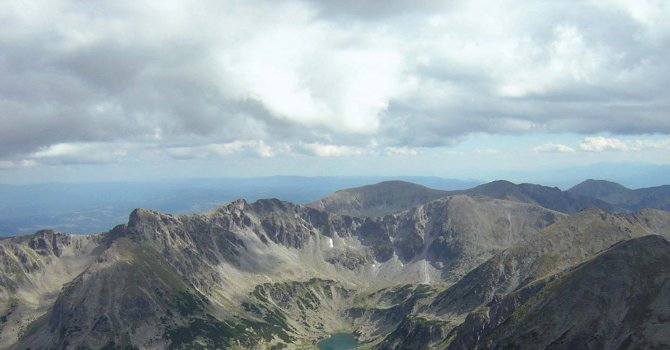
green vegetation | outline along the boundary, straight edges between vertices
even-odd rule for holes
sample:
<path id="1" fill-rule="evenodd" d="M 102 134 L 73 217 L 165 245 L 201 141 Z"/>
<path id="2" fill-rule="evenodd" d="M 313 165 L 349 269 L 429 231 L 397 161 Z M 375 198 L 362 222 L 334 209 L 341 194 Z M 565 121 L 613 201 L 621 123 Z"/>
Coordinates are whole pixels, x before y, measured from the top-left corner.
<path id="1" fill-rule="evenodd" d="M 199 311 L 203 311 L 208 301 L 202 297 L 199 297 L 191 293 L 180 291 L 174 298 L 176 305 L 177 309 L 181 316 L 186 316 L 191 315 Z"/>
<path id="2" fill-rule="evenodd" d="M 118 345 L 113 341 L 108 342 L 105 346 L 100 349 L 103 350 L 139 350 L 139 348 L 135 346 L 129 345 Z"/>
<path id="3" fill-rule="evenodd" d="M 219 320 L 210 315 L 206 315 L 205 318 L 192 318 L 187 325 L 170 329 L 166 333 L 166 337 L 171 341 L 169 349 L 197 349 L 228 348 L 236 346 L 241 346 L 245 348 L 256 348 L 260 342 L 270 342 L 277 337 L 288 344 L 295 340 L 290 336 L 279 326 L 270 322 L 266 323 L 243 319 L 235 323 L 228 322 Z"/>

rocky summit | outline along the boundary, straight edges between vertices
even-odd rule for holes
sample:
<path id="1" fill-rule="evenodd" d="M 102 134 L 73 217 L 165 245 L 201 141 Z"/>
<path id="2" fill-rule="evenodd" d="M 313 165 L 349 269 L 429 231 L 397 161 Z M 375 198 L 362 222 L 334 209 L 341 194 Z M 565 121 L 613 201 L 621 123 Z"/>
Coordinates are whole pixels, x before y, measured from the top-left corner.
<path id="1" fill-rule="evenodd" d="M 569 192 L 533 185 L 498 182 L 470 191 L 446 192 L 398 181 L 338 192 L 305 207 L 271 198 L 250 203 L 242 199 L 198 215 L 171 215 L 143 209 L 133 210 L 127 223 L 100 234 L 81 236 L 48 231 L 0 240 L 0 348 L 15 349 L 314 349 L 318 341 L 338 332 L 353 333 L 363 349 L 661 349 L 670 347 L 670 212 L 624 204 L 622 195 L 610 196 L 581 187 Z"/>

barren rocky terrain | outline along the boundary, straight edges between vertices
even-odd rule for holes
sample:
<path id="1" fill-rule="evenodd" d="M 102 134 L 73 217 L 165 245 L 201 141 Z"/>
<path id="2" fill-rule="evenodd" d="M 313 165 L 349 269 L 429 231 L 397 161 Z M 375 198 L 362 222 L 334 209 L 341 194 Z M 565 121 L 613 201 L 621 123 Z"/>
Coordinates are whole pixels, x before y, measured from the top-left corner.
<path id="1" fill-rule="evenodd" d="M 670 212 L 649 208 L 634 213 L 594 208 L 577 211 L 570 201 L 563 211 L 541 207 L 539 199 L 448 193 L 403 183 L 385 183 L 358 191 L 341 192 L 305 207 L 271 198 L 250 203 L 241 199 L 199 215 L 172 215 L 138 208 L 131 213 L 127 222 L 101 234 L 82 236 L 46 231 L 0 241 L 0 347 L 20 349 L 175 349 L 190 348 L 277 349 L 313 349 L 317 341 L 337 332 L 353 332 L 365 349 L 462 349 L 485 348 L 570 349 L 581 343 L 599 349 L 670 347 L 670 303 Z M 553 198 L 576 198 L 583 204 L 585 197 L 566 197 L 551 190 Z"/>

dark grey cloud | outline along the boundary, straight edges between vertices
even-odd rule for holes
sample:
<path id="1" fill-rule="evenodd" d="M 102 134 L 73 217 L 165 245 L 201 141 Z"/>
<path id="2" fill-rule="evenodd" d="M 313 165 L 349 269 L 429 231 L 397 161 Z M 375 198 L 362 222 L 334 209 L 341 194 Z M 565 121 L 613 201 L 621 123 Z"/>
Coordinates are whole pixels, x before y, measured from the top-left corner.
<path id="1" fill-rule="evenodd" d="M 0 159 L 15 161 L 27 159 L 56 162 L 55 156 L 75 162 L 86 147 L 68 148 L 62 144 L 88 144 L 96 150 L 90 162 L 113 160 L 112 154 L 145 153 L 189 158 L 188 148 L 214 155 L 240 150 L 261 155 L 301 152 L 308 148 L 312 154 L 356 154 L 363 147 L 430 147 L 452 145 L 475 133 L 504 134 L 561 133 L 670 134 L 670 119 L 667 115 L 670 92 L 664 88 L 670 72 L 670 27 L 667 20 L 670 4 L 641 1 L 614 1 L 606 3 L 525 2 L 517 1 L 280 1 L 124 2 L 78 2 L 66 1 L 6 2 L 0 10 Z"/>

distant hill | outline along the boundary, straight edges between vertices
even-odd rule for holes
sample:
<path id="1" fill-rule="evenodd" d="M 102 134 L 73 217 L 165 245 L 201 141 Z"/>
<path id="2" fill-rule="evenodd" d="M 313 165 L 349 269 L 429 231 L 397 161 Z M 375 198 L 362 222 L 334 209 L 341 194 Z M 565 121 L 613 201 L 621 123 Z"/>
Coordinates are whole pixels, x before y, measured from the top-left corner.
<path id="1" fill-rule="evenodd" d="M 560 190 L 559 188 L 526 183 L 518 184 L 503 180 L 499 180 L 478 186 L 472 189 L 455 192 L 475 196 L 485 196 L 493 198 L 511 200 L 526 203 L 537 204 L 546 208 L 566 213 L 575 213 L 590 208 L 598 208 L 610 212 L 623 211 L 615 205 L 599 199 L 585 196 Z"/>
<path id="2" fill-rule="evenodd" d="M 570 214 L 590 208 L 597 208 L 610 212 L 621 212 L 625 210 L 618 206 L 599 199 L 563 191 L 557 188 L 533 184 L 516 184 L 503 180 L 499 180 L 477 186 L 471 189 L 448 191 L 437 190 L 411 183 L 400 181 L 388 181 L 370 185 L 338 191 L 328 196 L 309 204 L 309 206 L 332 213 L 365 217 L 380 216 L 400 212 L 439 198 L 456 195 L 478 196 L 538 205 L 548 209 Z"/>
<path id="3" fill-rule="evenodd" d="M 637 189 L 633 190 L 616 183 L 604 180 L 597 180 L 589 179 L 569 189 L 568 192 L 572 194 L 590 197 L 604 201 L 616 206 L 632 211 L 637 211 L 644 208 L 652 208 L 664 210 L 670 210 L 670 185 Z"/>
<path id="4" fill-rule="evenodd" d="M 336 214 L 370 217 L 386 215 L 402 211 L 449 195 L 451 192 L 433 189 L 412 183 L 401 181 L 385 181 L 377 184 L 342 190 L 336 192 L 331 195 L 309 204 L 310 207 Z"/>

